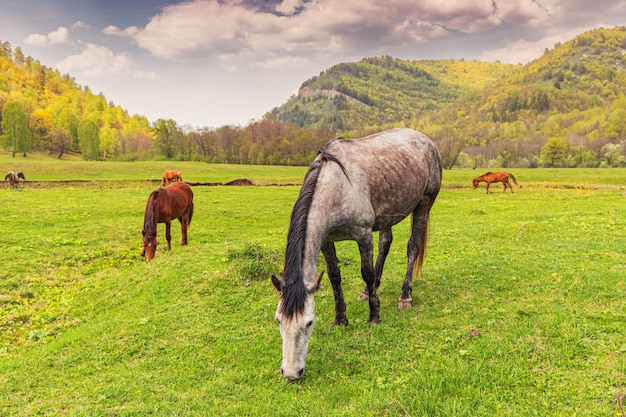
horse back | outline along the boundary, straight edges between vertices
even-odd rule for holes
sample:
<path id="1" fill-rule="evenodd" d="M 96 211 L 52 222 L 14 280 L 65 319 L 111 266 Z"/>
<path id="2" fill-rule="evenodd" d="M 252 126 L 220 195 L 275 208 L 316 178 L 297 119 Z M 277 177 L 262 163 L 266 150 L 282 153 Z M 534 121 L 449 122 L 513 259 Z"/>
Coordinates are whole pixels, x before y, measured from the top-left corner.
<path id="1" fill-rule="evenodd" d="M 354 211 L 360 206 L 371 206 L 374 217 L 374 228 L 391 226 L 411 214 L 424 195 L 435 198 L 441 186 L 442 164 L 440 155 L 436 147 L 428 137 L 419 132 L 409 129 L 393 129 L 359 139 L 351 140 L 336 140 L 329 142 L 326 151 L 336 157 L 345 167 L 345 175 L 335 163 L 327 163 L 324 169 L 327 173 L 321 176 L 320 181 L 329 183 L 328 187 L 320 187 L 320 190 L 337 189 L 340 193 L 334 193 L 335 204 L 343 204 L 345 209 Z"/>
<path id="2" fill-rule="evenodd" d="M 169 186 L 153 191 L 157 193 L 156 197 L 160 206 L 160 221 L 165 221 L 181 217 L 192 209 L 193 205 L 193 193 L 189 185 L 183 182 L 173 182 Z"/>

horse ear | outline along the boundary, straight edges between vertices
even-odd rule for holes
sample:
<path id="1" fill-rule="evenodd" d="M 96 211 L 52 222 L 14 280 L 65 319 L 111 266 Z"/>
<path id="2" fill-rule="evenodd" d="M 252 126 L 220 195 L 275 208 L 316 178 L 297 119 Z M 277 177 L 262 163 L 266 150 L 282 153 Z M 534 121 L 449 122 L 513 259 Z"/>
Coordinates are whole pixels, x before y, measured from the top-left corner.
<path id="1" fill-rule="evenodd" d="M 320 286 L 321 280 L 324 274 L 323 270 L 322 273 L 314 280 L 306 284 L 307 290 L 310 293 L 314 293 L 318 290 Z"/>
<path id="2" fill-rule="evenodd" d="M 271 279 L 272 283 L 278 292 L 282 292 L 282 290 L 284 282 L 283 280 L 279 279 L 274 275 L 272 275 Z"/>

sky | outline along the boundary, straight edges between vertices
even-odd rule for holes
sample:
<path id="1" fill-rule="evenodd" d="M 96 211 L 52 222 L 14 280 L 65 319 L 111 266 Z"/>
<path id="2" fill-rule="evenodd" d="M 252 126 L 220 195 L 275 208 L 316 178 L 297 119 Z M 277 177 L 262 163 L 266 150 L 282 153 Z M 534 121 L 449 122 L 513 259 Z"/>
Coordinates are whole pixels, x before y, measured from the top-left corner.
<path id="1" fill-rule="evenodd" d="M 48 67 L 57 69 L 133 114 L 143 115 L 153 122 L 161 118 L 175 120 L 178 125 L 196 129 L 235 125 L 244 126 L 285 102 L 296 93 L 303 82 L 338 63 L 355 62 L 367 57 L 387 55 L 405 60 L 460 59 L 525 64 L 541 56 L 545 50 L 591 29 L 626 25 L 626 0 L 256 0 L 0 0 L 0 42 L 8 42 Z"/>

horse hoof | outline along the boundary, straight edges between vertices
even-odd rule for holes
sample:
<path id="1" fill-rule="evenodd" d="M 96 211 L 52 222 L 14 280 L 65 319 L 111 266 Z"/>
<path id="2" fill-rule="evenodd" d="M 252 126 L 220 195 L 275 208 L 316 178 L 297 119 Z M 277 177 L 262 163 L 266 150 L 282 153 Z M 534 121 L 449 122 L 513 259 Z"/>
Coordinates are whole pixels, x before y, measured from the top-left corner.
<path id="1" fill-rule="evenodd" d="M 411 309 L 412 307 L 412 299 L 410 298 L 408 299 L 399 299 L 398 302 L 398 309 L 400 310 L 404 310 Z"/>
<path id="2" fill-rule="evenodd" d="M 340 320 L 336 320 L 334 324 L 336 326 L 348 326 L 348 320 L 344 318 L 345 319 Z"/>
<path id="3" fill-rule="evenodd" d="M 379 325 L 381 323 L 380 318 L 373 318 L 375 319 L 370 319 L 368 322 L 369 324 L 374 325 Z"/>

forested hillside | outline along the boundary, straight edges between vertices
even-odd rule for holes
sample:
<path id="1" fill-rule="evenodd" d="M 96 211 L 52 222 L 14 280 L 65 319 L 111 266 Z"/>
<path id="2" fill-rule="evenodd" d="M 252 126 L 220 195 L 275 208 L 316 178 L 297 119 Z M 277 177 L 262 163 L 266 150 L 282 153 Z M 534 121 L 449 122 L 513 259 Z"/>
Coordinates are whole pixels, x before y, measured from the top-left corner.
<path id="1" fill-rule="evenodd" d="M 447 168 L 457 164 L 480 167 L 491 166 L 626 166 L 626 71 L 626 27 L 590 31 L 544 52 L 544 56 L 524 66 L 470 61 L 403 61 L 388 57 L 368 58 L 356 63 L 338 65 L 303 83 L 298 94 L 283 105 L 269 112 L 265 118 L 310 126 L 331 127 L 339 131 L 371 131 L 393 126 L 408 126 L 422 131 L 434 138 L 443 154 Z"/>
<path id="2" fill-rule="evenodd" d="M 103 94 L 94 94 L 71 78 L 45 66 L 8 44 L 0 42 L 0 140 L 5 149 L 19 155 L 34 150 L 46 151 L 61 157 L 68 152 L 78 153 L 85 159 L 164 159 L 197 160 L 220 163 L 307 165 L 323 142 L 336 136 L 357 137 L 391 127 L 409 127 L 422 131 L 434 139 L 443 155 L 445 167 L 527 167 L 626 166 L 626 27 L 590 31 L 546 51 L 543 56 L 524 66 L 459 60 L 404 61 L 387 56 L 366 58 L 354 63 L 341 63 L 304 82 L 298 93 L 281 106 L 271 110 L 260 120 L 245 126 L 227 126 L 193 129 L 179 125 L 172 119 L 149 122 L 145 117 L 129 114 L 121 107 L 107 102 Z"/>
<path id="3" fill-rule="evenodd" d="M 420 120 L 415 127 L 439 138 L 443 149 L 451 149 L 450 162 L 455 160 L 455 150 L 464 149 L 474 163 L 483 166 L 491 162 L 500 166 L 626 166 L 626 160 L 626 55 L 626 27 L 611 29 L 600 29 L 585 33 L 563 44 L 557 44 L 554 49 L 505 78 L 487 86 L 482 93 L 471 98 L 465 97 L 453 104 Z"/>
<path id="4" fill-rule="evenodd" d="M 39 61 L 24 55 L 19 47 L 12 50 L 11 45 L 5 42 L 0 42 L 0 106 L 2 121 L 2 141 L 6 149 L 14 153 L 24 154 L 31 150 L 44 150 L 62 157 L 67 152 L 82 152 L 86 159 L 105 158 L 124 153 L 132 153 L 137 154 L 148 151 L 152 145 L 151 128 L 147 119 L 138 115 L 131 116 L 121 107 L 107 102 L 102 94 L 93 94 L 88 88 L 79 85 L 68 75 L 42 65 Z"/>
<path id="5" fill-rule="evenodd" d="M 514 72 L 518 67 L 507 64 L 448 60 L 428 61 L 404 61 L 387 56 L 362 59 L 360 62 L 339 64 L 304 82 L 296 95 L 283 105 L 270 111 L 265 117 L 270 120 L 279 120 L 305 127 L 315 127 L 340 131 L 348 131 L 370 127 L 375 128 L 388 124 L 401 123 L 416 124 L 420 118 L 435 111 L 440 110 L 466 96 L 473 96 L 486 85 Z"/>
<path id="6" fill-rule="evenodd" d="M 141 115 L 130 115 L 120 106 L 106 101 L 104 94 L 93 94 L 88 87 L 78 85 L 72 77 L 45 66 L 35 59 L 24 55 L 20 47 L 13 48 L 8 42 L 0 42 L 0 143 L 4 149 L 16 155 L 27 156 L 30 151 L 42 151 L 62 157 L 72 153 L 86 159 L 115 160 L 159 159 L 198 160 L 219 163 L 232 163 L 306 165 L 312 160 L 322 143 L 334 136 L 335 132 L 301 128 L 291 124 L 261 121 L 245 126 L 223 126 L 216 128 L 191 129 L 177 124 L 173 119 L 161 119 L 151 122 Z"/>

